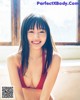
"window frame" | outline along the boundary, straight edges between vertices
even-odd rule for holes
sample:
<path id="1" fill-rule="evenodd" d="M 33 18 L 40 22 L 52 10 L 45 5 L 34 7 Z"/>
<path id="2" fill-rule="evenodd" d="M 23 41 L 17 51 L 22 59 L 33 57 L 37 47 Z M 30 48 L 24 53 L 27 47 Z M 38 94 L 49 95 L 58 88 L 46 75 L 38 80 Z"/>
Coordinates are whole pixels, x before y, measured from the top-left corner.
<path id="1" fill-rule="evenodd" d="M 20 41 L 20 1 L 22 0 L 11 0 L 11 42 L 0 42 L 0 45 L 3 46 L 8 46 L 6 45 L 10 46 L 14 46 L 19 45 Z M 72 45 L 70 46 L 74 45 L 79 46 L 80 44 L 80 0 L 77 1 L 79 2 L 78 9 L 78 29 L 77 34 L 78 38 L 78 42 L 57 42 L 54 44 L 59 45 Z"/>

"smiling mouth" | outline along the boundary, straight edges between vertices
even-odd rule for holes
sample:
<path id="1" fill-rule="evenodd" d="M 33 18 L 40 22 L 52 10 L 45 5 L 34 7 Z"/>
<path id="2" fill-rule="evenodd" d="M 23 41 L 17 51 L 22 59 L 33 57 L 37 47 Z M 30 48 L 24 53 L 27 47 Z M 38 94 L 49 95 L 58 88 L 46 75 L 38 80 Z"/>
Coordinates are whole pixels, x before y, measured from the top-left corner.
<path id="1" fill-rule="evenodd" d="M 30 42 L 37 45 L 41 43 L 41 41 L 37 42 L 36 41 L 32 41 Z"/>

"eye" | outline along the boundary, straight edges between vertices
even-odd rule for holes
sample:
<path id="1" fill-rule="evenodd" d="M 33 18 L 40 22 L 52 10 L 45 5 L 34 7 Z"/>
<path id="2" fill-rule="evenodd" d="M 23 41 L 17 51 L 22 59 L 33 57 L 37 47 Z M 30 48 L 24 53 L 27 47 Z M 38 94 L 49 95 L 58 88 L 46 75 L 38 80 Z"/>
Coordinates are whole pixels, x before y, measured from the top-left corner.
<path id="1" fill-rule="evenodd" d="M 45 33 L 45 31 L 43 30 L 38 33 Z"/>
<path id="2" fill-rule="evenodd" d="M 28 33 L 34 33 L 34 31 L 33 30 L 29 30 Z"/>

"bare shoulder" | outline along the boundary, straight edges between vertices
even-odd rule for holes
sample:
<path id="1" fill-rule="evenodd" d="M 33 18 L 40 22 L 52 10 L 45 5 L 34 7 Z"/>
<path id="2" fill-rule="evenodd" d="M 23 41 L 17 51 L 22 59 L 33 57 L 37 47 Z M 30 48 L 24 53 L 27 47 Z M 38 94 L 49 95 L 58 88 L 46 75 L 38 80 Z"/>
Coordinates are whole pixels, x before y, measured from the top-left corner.
<path id="1" fill-rule="evenodd" d="M 61 57 L 59 53 L 58 52 L 54 52 L 52 57 L 52 61 L 50 67 L 49 66 L 48 71 L 49 72 L 51 68 L 51 70 L 55 69 L 59 69 L 60 67 L 61 61 Z"/>
<path id="2" fill-rule="evenodd" d="M 52 61 L 51 66 L 54 67 L 60 67 L 61 61 L 61 56 L 58 52 L 54 52 L 52 57 Z"/>
<path id="3" fill-rule="evenodd" d="M 61 55 L 57 52 L 54 51 L 52 58 L 52 61 L 57 60 L 57 61 L 61 61 Z"/>
<path id="4" fill-rule="evenodd" d="M 21 56 L 18 52 L 17 54 L 12 55 L 7 58 L 7 62 L 10 66 L 12 64 L 17 66 L 18 68 L 21 64 Z"/>

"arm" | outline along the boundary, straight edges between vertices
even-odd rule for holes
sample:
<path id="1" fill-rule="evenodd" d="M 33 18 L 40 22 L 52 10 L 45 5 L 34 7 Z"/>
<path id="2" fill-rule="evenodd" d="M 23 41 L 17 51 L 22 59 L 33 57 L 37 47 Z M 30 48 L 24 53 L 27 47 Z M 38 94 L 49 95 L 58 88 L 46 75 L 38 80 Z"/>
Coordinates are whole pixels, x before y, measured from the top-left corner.
<path id="1" fill-rule="evenodd" d="M 18 62 L 15 56 L 10 56 L 12 57 L 8 57 L 7 62 L 9 74 L 10 75 L 11 85 L 14 86 L 14 91 L 16 99 L 17 100 L 25 100 L 24 97 L 21 85 L 18 73 L 18 67 L 17 69 L 18 63 Z M 27 100 L 27 99 L 26 98 L 26 100 Z"/>
<path id="2" fill-rule="evenodd" d="M 41 93 L 40 100 L 49 100 L 50 98 L 50 94 L 55 82 L 59 71 L 61 59 L 59 55 L 55 54 L 54 53 L 52 60 L 52 62 L 47 73 L 47 75 L 43 88 Z"/>

